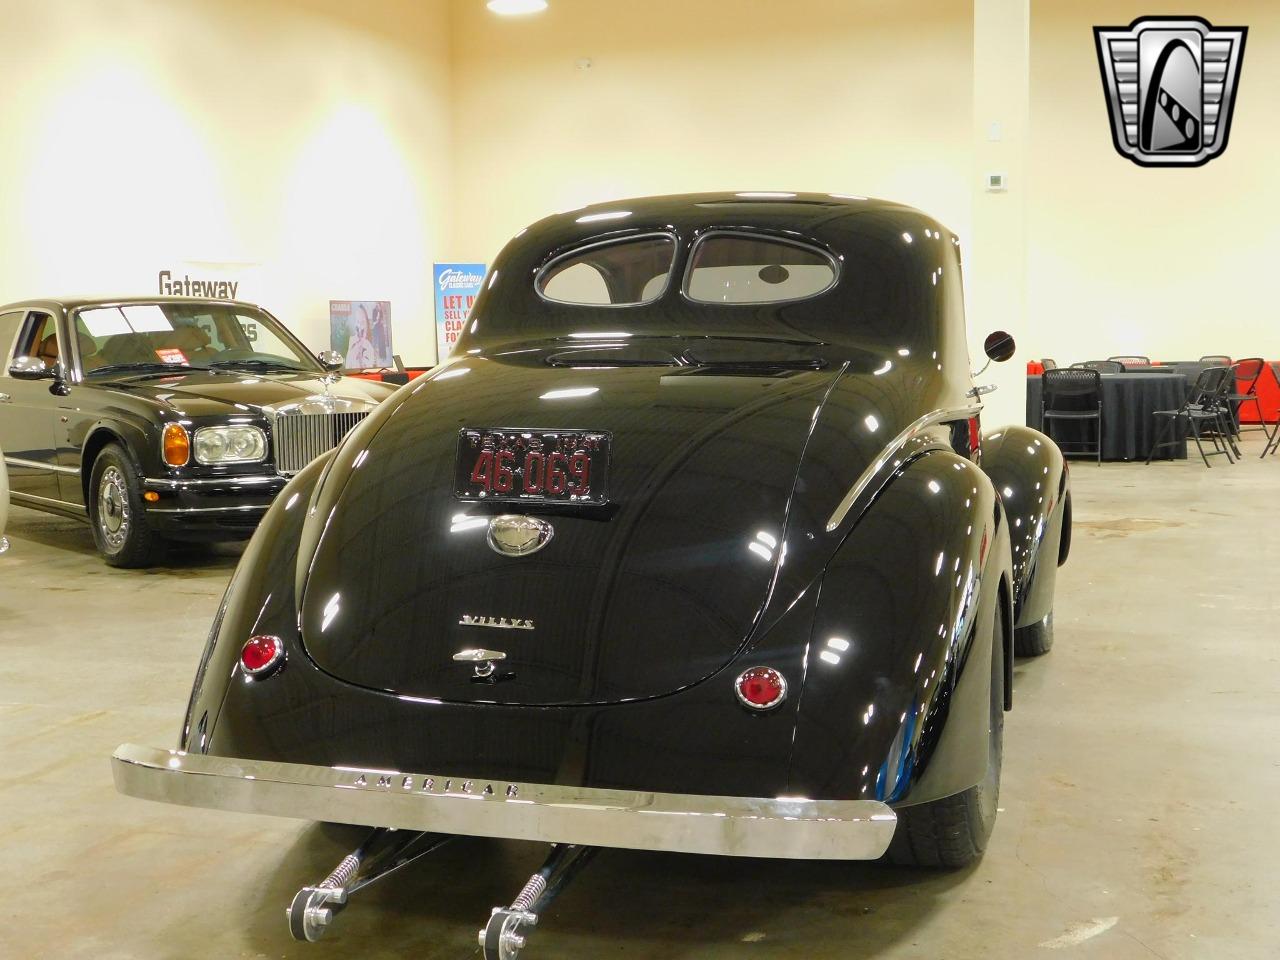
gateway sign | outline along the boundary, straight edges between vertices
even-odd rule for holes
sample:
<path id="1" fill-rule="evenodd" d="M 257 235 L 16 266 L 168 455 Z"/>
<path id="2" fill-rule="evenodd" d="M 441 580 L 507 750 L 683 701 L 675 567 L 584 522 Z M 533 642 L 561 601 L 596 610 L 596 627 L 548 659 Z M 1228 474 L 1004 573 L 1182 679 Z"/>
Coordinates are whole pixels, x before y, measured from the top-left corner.
<path id="1" fill-rule="evenodd" d="M 437 338 L 437 362 L 442 363 L 449 357 L 464 327 L 470 310 L 479 293 L 486 269 L 483 263 L 435 263 L 433 273 L 435 296 L 435 314 Z"/>
<path id="2" fill-rule="evenodd" d="M 175 278 L 169 270 L 163 270 L 158 272 L 158 292 L 163 295 L 198 297 L 213 299 L 231 300 L 236 298 L 239 281 L 192 278 L 185 274 L 180 278 Z"/>

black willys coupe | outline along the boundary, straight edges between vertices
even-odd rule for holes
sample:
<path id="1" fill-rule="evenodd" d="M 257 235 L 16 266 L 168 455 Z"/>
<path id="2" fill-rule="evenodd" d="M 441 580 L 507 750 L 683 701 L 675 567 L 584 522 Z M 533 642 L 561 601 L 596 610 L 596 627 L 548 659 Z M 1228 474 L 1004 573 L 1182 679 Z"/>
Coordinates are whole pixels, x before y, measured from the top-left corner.
<path id="1" fill-rule="evenodd" d="M 124 744 L 113 757 L 117 788 L 140 798 L 380 827 L 322 883 L 301 889 L 288 913 L 294 935 L 314 940 L 359 887 L 455 834 L 552 842 L 548 863 L 480 933 L 486 957 L 514 957 L 547 901 L 598 846 L 759 857 L 876 859 L 959 867 L 982 853 L 995 818 L 1013 655 L 1049 649 L 1056 571 L 1068 552 L 1071 510 L 1065 461 L 1048 437 L 1018 425 L 984 436 L 966 343 L 957 239 L 931 218 L 899 204 L 824 195 L 714 194 L 623 201 L 553 216 L 525 230 L 497 257 L 451 361 L 384 403 L 333 452 L 295 476 L 251 542 L 218 614 L 200 664 L 177 752 Z M 1013 343 L 996 334 L 988 353 L 1007 360 Z"/>
<path id="2" fill-rule="evenodd" d="M 209 540 L 248 538 L 287 479 L 330 448 L 393 390 L 389 386 L 336 376 L 342 355 L 325 353 L 321 362 L 275 319 L 258 306 L 238 302 L 159 297 L 155 298 L 33 300 L 0 307 L 0 435 L 14 503 L 90 521 L 100 555 L 114 566 L 144 566 L 154 560 L 165 539 Z"/>

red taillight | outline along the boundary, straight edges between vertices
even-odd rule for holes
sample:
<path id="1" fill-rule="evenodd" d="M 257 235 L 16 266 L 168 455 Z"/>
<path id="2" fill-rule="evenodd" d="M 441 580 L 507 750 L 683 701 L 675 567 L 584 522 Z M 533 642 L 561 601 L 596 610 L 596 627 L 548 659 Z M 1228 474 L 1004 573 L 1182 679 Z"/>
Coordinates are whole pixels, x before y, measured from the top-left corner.
<path id="1" fill-rule="evenodd" d="M 240 657 L 243 670 L 250 676 L 262 676 L 277 667 L 284 660 L 284 647 L 279 637 L 267 635 L 257 635 L 250 638 L 243 646 Z"/>
<path id="2" fill-rule="evenodd" d="M 787 689 L 784 677 L 775 669 L 768 667 L 753 667 L 742 673 L 735 682 L 735 691 L 740 702 L 754 710 L 767 710 L 777 706 L 785 698 Z"/>

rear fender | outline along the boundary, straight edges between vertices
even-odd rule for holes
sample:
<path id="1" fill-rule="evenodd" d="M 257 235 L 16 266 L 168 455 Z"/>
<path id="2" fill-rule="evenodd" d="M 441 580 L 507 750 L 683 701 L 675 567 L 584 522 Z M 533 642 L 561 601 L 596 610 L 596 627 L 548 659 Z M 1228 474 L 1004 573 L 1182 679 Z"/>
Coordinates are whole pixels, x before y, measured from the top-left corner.
<path id="1" fill-rule="evenodd" d="M 1061 560 L 1065 559 L 1064 547 L 1069 547 L 1069 477 L 1062 454 L 1050 438 L 1030 428 L 1015 425 L 983 437 L 982 444 L 982 465 L 1002 501 L 1009 523 L 1012 558 L 1014 618 L 1015 627 L 1021 628 L 1041 620 L 1052 611 L 1057 569 Z"/>
<path id="2" fill-rule="evenodd" d="M 304 657 L 297 628 L 296 605 L 292 589 L 299 539 L 308 508 L 311 492 L 330 457 L 320 457 L 297 474 L 279 493 L 249 541 L 218 609 L 196 673 L 178 748 L 194 752 L 206 752 L 229 686 L 238 674 L 239 652 L 249 637 L 259 633 L 281 636 L 287 657 Z"/>
<path id="3" fill-rule="evenodd" d="M 1000 503 L 987 477 L 971 461 L 940 450 L 916 458 L 892 480 L 845 539 L 824 574 L 805 670 L 789 786 L 795 794 L 814 797 L 872 799 L 903 806 L 952 795 L 981 781 L 987 769 L 991 656 L 1010 657 L 1011 633 L 1002 634 L 1005 650 L 992 651 L 996 620 L 1010 581 L 1010 548 Z"/>

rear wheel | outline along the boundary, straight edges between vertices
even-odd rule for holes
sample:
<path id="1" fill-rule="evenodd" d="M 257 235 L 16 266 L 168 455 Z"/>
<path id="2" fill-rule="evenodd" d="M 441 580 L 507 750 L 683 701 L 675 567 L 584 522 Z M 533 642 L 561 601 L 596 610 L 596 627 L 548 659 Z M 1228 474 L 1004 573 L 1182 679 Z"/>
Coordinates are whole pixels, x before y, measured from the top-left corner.
<path id="1" fill-rule="evenodd" d="M 1053 646 L 1053 614 L 1051 610 L 1042 620 L 1015 631 L 1015 655 L 1022 657 L 1029 657 L 1040 656 L 1048 652 Z"/>
<path id="2" fill-rule="evenodd" d="M 941 868 L 958 868 L 966 866 L 980 858 L 985 849 L 996 819 L 1002 762 L 1003 734 L 1004 649 L 1003 614 L 997 612 L 992 647 L 990 708 L 988 735 L 989 756 L 987 773 L 982 782 L 956 795 L 898 810 L 897 829 L 886 855 L 891 862 L 902 865 Z"/>
<path id="3" fill-rule="evenodd" d="M 163 550 L 163 543 L 148 523 L 142 504 L 140 479 L 124 449 L 115 443 L 104 447 L 95 460 L 90 480 L 88 508 L 96 546 L 103 559 L 113 567 L 145 567 L 156 561 Z"/>

